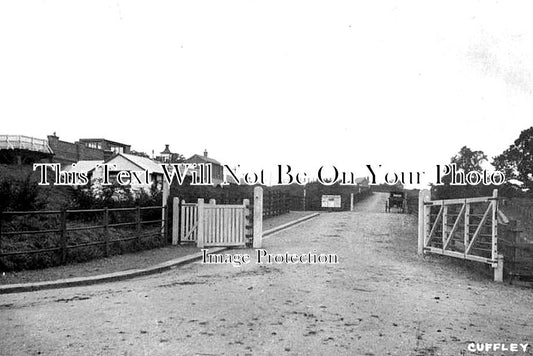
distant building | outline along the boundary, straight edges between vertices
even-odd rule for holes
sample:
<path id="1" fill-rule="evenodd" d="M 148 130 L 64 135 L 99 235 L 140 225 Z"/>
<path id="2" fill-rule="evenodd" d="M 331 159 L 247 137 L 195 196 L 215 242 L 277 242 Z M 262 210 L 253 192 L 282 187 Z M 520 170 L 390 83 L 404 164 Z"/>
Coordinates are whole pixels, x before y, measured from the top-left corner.
<path id="1" fill-rule="evenodd" d="M 210 163 L 212 168 L 212 179 L 214 185 L 218 185 L 222 183 L 224 178 L 223 171 L 223 165 L 218 161 L 212 158 L 208 157 L 208 153 L 207 150 L 204 150 L 204 154 L 202 155 L 195 154 L 189 158 L 185 160 L 185 163 Z"/>
<path id="2" fill-rule="evenodd" d="M 113 141 L 101 138 L 86 138 L 84 139 L 80 139 L 78 142 L 90 148 L 102 150 L 104 151 L 106 156 L 105 159 L 110 158 L 114 154 L 122 153 L 129 154 L 132 147 L 129 145 Z"/>
<path id="3" fill-rule="evenodd" d="M 81 161 L 94 160 L 105 160 L 109 159 L 114 155 L 118 153 L 129 153 L 132 146 L 105 139 L 81 139 L 74 143 L 59 140 L 59 138 L 54 131 L 54 135 L 47 135 L 48 143 L 54 154 L 52 161 L 55 162 L 65 164 L 69 164 Z"/>
<path id="4" fill-rule="evenodd" d="M 165 149 L 161 152 L 159 157 L 157 157 L 161 162 L 168 163 L 171 161 L 172 153 L 169 148 L 169 144 L 165 144 Z"/>
<path id="5" fill-rule="evenodd" d="M 182 155 L 178 153 L 174 153 L 170 151 L 169 144 L 165 144 L 165 148 L 162 152 L 161 151 L 159 156 L 154 157 L 155 160 L 160 162 L 163 163 L 181 163 L 185 161 L 185 159 Z"/>
<path id="6" fill-rule="evenodd" d="M 54 131 L 54 135 L 47 135 L 48 143 L 54 154 L 51 161 L 56 163 L 67 164 L 75 163 L 82 160 L 104 160 L 104 151 L 100 149 L 89 148 L 82 144 L 78 143 L 73 143 L 59 140 L 59 138 Z"/>

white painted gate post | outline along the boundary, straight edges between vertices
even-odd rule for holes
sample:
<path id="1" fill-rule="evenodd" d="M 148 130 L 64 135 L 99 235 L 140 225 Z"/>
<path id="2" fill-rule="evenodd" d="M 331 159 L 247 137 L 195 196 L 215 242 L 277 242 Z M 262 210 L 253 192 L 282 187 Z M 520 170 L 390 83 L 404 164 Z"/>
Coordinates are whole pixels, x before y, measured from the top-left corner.
<path id="1" fill-rule="evenodd" d="M 180 215 L 179 202 L 179 198 L 174 196 L 173 201 L 172 223 L 172 245 L 177 245 L 179 237 L 179 221 Z"/>
<path id="2" fill-rule="evenodd" d="M 253 222 L 251 225 L 250 223 L 253 219 L 253 213 L 251 209 L 250 208 L 250 203 L 249 199 L 243 199 L 244 214 L 244 232 L 245 242 L 247 239 L 251 239 L 253 244 Z"/>
<path id="3" fill-rule="evenodd" d="M 170 186 L 166 180 L 167 179 L 163 179 L 162 200 L 162 204 L 161 233 L 161 237 L 164 238 L 166 234 L 168 224 L 168 220 L 170 215 L 168 212 L 168 205 L 167 207 L 168 200 L 170 193 Z"/>
<path id="4" fill-rule="evenodd" d="M 504 257 L 502 254 L 498 254 L 497 261 L 497 266 L 498 267 L 494 268 L 494 281 L 497 282 L 503 282 L 503 273 Z"/>
<path id="5" fill-rule="evenodd" d="M 197 208 L 198 208 L 197 237 L 197 247 L 199 248 L 203 248 L 204 246 L 204 199 L 200 198 L 199 197 Z"/>
<path id="6" fill-rule="evenodd" d="M 424 220 L 425 220 L 425 207 L 424 202 L 430 200 L 430 194 L 429 190 L 425 189 L 419 192 L 418 216 L 418 255 L 423 255 L 424 250 L 425 228 L 426 224 Z"/>
<path id="7" fill-rule="evenodd" d="M 258 186 L 254 188 L 254 198 L 253 221 L 253 248 L 261 248 L 262 244 L 262 229 L 263 207 L 263 191 L 262 187 Z"/>
<path id="8" fill-rule="evenodd" d="M 497 217 L 498 201 L 498 190 L 494 188 L 492 198 L 494 199 L 491 201 L 492 207 L 492 258 L 497 260 L 497 265 L 494 269 L 494 282 L 503 282 L 503 272 L 504 256 L 498 253 L 497 245 L 498 233 L 498 221 Z"/>

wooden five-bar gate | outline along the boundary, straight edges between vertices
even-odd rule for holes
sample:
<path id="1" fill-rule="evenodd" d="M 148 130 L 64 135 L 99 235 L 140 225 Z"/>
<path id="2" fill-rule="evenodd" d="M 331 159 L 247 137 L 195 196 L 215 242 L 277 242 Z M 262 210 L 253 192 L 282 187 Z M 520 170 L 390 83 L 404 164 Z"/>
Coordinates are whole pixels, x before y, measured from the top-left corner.
<path id="1" fill-rule="evenodd" d="M 418 254 L 433 253 L 490 264 L 494 269 L 494 280 L 503 281 L 503 256 L 498 253 L 498 201 L 497 190 L 494 190 L 493 195 L 489 197 L 481 197 L 457 199 L 431 200 L 429 191 L 422 190 L 419 197 L 419 221 Z"/>

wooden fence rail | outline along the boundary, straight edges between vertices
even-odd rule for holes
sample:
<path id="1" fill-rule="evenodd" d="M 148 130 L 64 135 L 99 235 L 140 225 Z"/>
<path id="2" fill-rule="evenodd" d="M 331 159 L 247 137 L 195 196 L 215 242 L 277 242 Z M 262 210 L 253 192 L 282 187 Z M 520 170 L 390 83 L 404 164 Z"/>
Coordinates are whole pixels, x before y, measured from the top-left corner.
<path id="1" fill-rule="evenodd" d="M 162 240 L 166 242 L 167 232 L 167 207 L 156 206 L 144 207 L 137 206 L 129 208 L 114 208 L 71 210 L 29 211 L 16 211 L 0 212 L 0 267 L 3 258 L 18 255 L 30 255 L 44 253 L 57 252 L 59 256 L 59 261 L 62 265 L 66 262 L 68 249 L 102 245 L 105 257 L 109 255 L 111 243 L 135 240 L 139 242 L 143 238 L 157 236 Z M 46 234 L 56 234 L 59 238 L 56 246 L 44 248 L 8 251 L 6 248 L 8 239 L 23 235 L 44 235 Z M 14 220 L 18 217 L 37 217 L 45 215 L 55 215 L 58 222 L 56 228 L 46 228 L 32 227 L 28 230 L 17 229 L 9 230 L 9 222 Z M 69 232 L 86 231 L 97 230 L 103 231 L 103 240 L 74 244 L 69 244 Z M 69 217 L 79 218 L 80 215 L 89 215 L 93 221 L 97 219 L 94 214 L 101 214 L 101 223 L 94 224 L 89 226 L 68 226 Z M 110 239 L 109 228 L 128 227 L 134 228 L 134 235 L 124 238 Z M 114 212 L 129 212 L 134 214 L 134 220 L 111 223 L 110 214 Z M 160 219 L 143 220 L 141 212 L 160 208 L 163 212 Z M 161 224 L 161 229 L 156 229 L 155 232 L 142 233 L 142 226 L 156 223 Z"/>

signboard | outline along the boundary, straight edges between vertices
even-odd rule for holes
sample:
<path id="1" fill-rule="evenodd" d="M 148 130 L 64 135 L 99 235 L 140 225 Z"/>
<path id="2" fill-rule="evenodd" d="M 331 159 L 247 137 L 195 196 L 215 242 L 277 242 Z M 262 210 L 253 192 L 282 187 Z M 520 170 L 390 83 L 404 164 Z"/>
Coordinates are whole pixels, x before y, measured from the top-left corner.
<path id="1" fill-rule="evenodd" d="M 341 208 L 341 195 L 322 195 L 322 205 L 321 203 L 322 208 Z"/>

